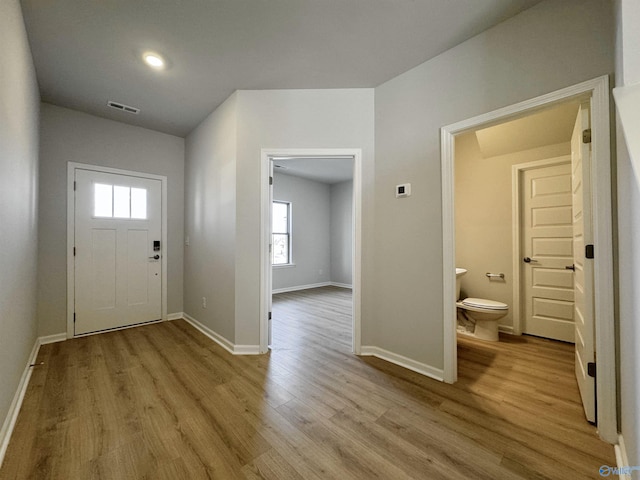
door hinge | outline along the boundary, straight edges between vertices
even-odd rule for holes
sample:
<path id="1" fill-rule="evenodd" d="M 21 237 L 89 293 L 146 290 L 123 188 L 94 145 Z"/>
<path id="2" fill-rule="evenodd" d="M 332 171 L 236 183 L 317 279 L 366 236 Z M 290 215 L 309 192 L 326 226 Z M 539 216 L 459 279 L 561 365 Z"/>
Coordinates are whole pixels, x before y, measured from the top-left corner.
<path id="1" fill-rule="evenodd" d="M 587 244 L 589 245 L 585 245 L 585 258 L 589 259 L 593 259 L 594 257 L 594 245 L 592 244 Z"/>
<path id="2" fill-rule="evenodd" d="M 73 247 L 73 255 L 76 256 L 76 247 Z"/>
<path id="3" fill-rule="evenodd" d="M 592 136 L 591 133 L 591 129 L 584 129 L 582 133 L 582 142 L 586 144 L 591 143 L 592 139 L 591 141 Z"/>
<path id="4" fill-rule="evenodd" d="M 268 315 L 268 319 L 271 320 L 272 320 L 272 312 L 269 312 Z"/>
<path id="5" fill-rule="evenodd" d="M 73 184 L 73 190 L 76 191 L 76 181 L 74 181 Z"/>
<path id="6" fill-rule="evenodd" d="M 75 325 L 76 322 L 76 313 L 74 312 L 73 317 L 73 321 Z"/>
<path id="7" fill-rule="evenodd" d="M 273 178 L 271 175 L 269 178 L 269 185 L 273 185 Z"/>
<path id="8" fill-rule="evenodd" d="M 587 374 L 591 377 L 596 378 L 596 363 L 594 362 L 588 362 L 587 365 Z"/>

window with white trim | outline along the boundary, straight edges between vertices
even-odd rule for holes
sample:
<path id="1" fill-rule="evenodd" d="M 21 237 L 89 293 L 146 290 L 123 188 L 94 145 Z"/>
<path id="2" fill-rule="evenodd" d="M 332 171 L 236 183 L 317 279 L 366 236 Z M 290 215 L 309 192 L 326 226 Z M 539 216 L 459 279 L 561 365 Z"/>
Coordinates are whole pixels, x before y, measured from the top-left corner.
<path id="1" fill-rule="evenodd" d="M 286 265 L 292 263 L 291 258 L 291 202 L 273 201 L 272 208 L 272 265 Z"/>

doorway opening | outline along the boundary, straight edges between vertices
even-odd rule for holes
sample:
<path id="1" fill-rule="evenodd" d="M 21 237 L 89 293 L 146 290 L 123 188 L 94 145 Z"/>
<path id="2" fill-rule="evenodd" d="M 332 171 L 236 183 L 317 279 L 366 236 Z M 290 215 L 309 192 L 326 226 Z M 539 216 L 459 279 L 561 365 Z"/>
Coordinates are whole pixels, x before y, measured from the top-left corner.
<path id="1" fill-rule="evenodd" d="M 591 136 L 592 163 L 588 170 L 591 180 L 591 191 L 586 193 L 593 208 L 593 244 L 598 254 L 590 260 L 593 271 L 593 290 L 598 295 L 592 295 L 594 327 L 590 329 L 594 343 L 589 352 L 592 356 L 598 351 L 598 376 L 594 382 L 598 387 L 584 393 L 596 404 L 598 433 L 602 439 L 610 443 L 617 442 L 615 386 L 615 344 L 613 318 L 613 265 L 609 136 L 608 80 L 606 76 L 442 128 L 443 222 L 444 268 L 443 272 L 444 312 L 444 380 L 453 384 L 457 379 L 457 342 L 456 267 L 466 267 L 457 263 L 455 246 L 458 242 L 456 227 L 457 206 L 454 202 L 456 158 L 459 147 L 458 142 L 471 132 L 482 131 L 488 133 L 498 125 L 535 114 L 542 115 L 555 107 L 588 101 L 592 123 L 588 132 Z M 522 251 L 532 246 L 523 244 L 524 233 L 518 228 L 513 228 L 513 241 L 509 242 L 511 235 L 507 236 L 507 251 L 513 249 L 514 263 L 511 270 L 506 267 L 493 271 L 493 267 L 482 268 L 475 276 L 482 284 L 473 281 L 468 284 L 487 298 L 491 298 L 487 291 L 495 293 L 497 289 L 481 290 L 503 285 L 505 293 L 510 289 L 505 280 L 511 277 L 512 283 L 519 283 L 516 295 L 522 291 L 524 282 L 533 275 L 555 276 L 554 281 L 561 282 L 574 275 L 571 270 L 552 272 L 550 268 L 535 271 L 531 264 L 544 257 L 542 249 L 536 254 Z M 518 334 L 527 331 L 528 326 L 523 320 L 528 306 L 524 304 L 524 297 L 509 306 L 509 319 L 505 314 L 501 330 Z M 570 307 L 566 300 L 550 298 L 535 305 L 539 317 L 545 320 L 565 316 Z M 550 206 L 543 212 L 536 212 L 538 223 L 566 221 L 567 205 Z M 563 262 L 561 245 L 568 246 L 579 245 L 575 238 L 564 237 L 561 241 L 550 239 L 544 246 L 559 249 L 557 261 Z M 516 191 L 526 170 L 535 171 L 532 165 L 513 167 L 517 177 L 513 188 L 507 188 L 509 194 Z M 540 183 L 539 192 L 548 187 L 567 183 L 567 172 L 554 172 L 558 180 L 550 180 L 545 187 Z M 548 162 L 559 164 L 568 160 L 561 152 L 549 153 Z M 514 219 L 523 212 L 521 207 L 513 212 Z M 487 195 L 493 190 L 490 182 L 485 185 Z M 462 292 L 461 298 L 467 293 L 476 296 L 476 292 Z M 567 262 L 566 267 L 574 267 L 573 263 Z M 505 208 L 512 207 L 509 200 Z"/>
<path id="2" fill-rule="evenodd" d="M 285 149 L 281 150 L 262 150 L 263 187 L 262 192 L 262 244 L 260 352 L 267 352 L 271 345 L 279 337 L 273 333 L 277 320 L 273 314 L 277 311 L 284 315 L 282 308 L 303 297 L 309 302 L 314 298 L 331 303 L 331 297 L 342 306 L 336 312 L 336 316 L 344 319 L 347 314 L 350 333 L 350 350 L 355 353 L 360 351 L 361 179 L 361 151 L 357 149 Z M 273 308 L 273 294 L 277 294 L 278 309 Z"/>

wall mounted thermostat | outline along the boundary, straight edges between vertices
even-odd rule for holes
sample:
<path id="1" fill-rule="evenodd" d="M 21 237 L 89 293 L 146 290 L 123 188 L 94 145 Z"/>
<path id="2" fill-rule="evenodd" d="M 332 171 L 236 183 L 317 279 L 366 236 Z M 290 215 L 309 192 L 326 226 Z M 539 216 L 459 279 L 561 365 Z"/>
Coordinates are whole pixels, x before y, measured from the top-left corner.
<path id="1" fill-rule="evenodd" d="M 398 198 L 407 197 L 411 195 L 411 185 L 412 184 L 408 183 L 407 184 L 403 184 L 399 185 L 396 186 L 396 198 Z"/>

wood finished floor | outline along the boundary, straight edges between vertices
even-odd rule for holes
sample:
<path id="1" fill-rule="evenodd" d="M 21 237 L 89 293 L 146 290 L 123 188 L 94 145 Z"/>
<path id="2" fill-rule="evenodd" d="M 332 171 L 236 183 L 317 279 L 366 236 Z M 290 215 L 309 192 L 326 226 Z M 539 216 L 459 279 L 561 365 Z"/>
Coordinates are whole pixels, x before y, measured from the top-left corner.
<path id="1" fill-rule="evenodd" d="M 615 465 L 613 448 L 597 439 L 595 429 L 584 420 L 573 373 L 573 355 L 571 345 L 531 338 L 503 336 L 498 344 L 459 339 L 459 383 L 450 386 L 374 358 L 360 358 L 350 354 L 350 291 L 328 287 L 274 296 L 274 348 L 268 356 L 232 356 L 182 320 L 167 322 L 42 346 L 34 372 L 0 474 L 0 479 L 293 479 L 570 479 L 599 478 L 598 469 L 602 464 Z"/>

